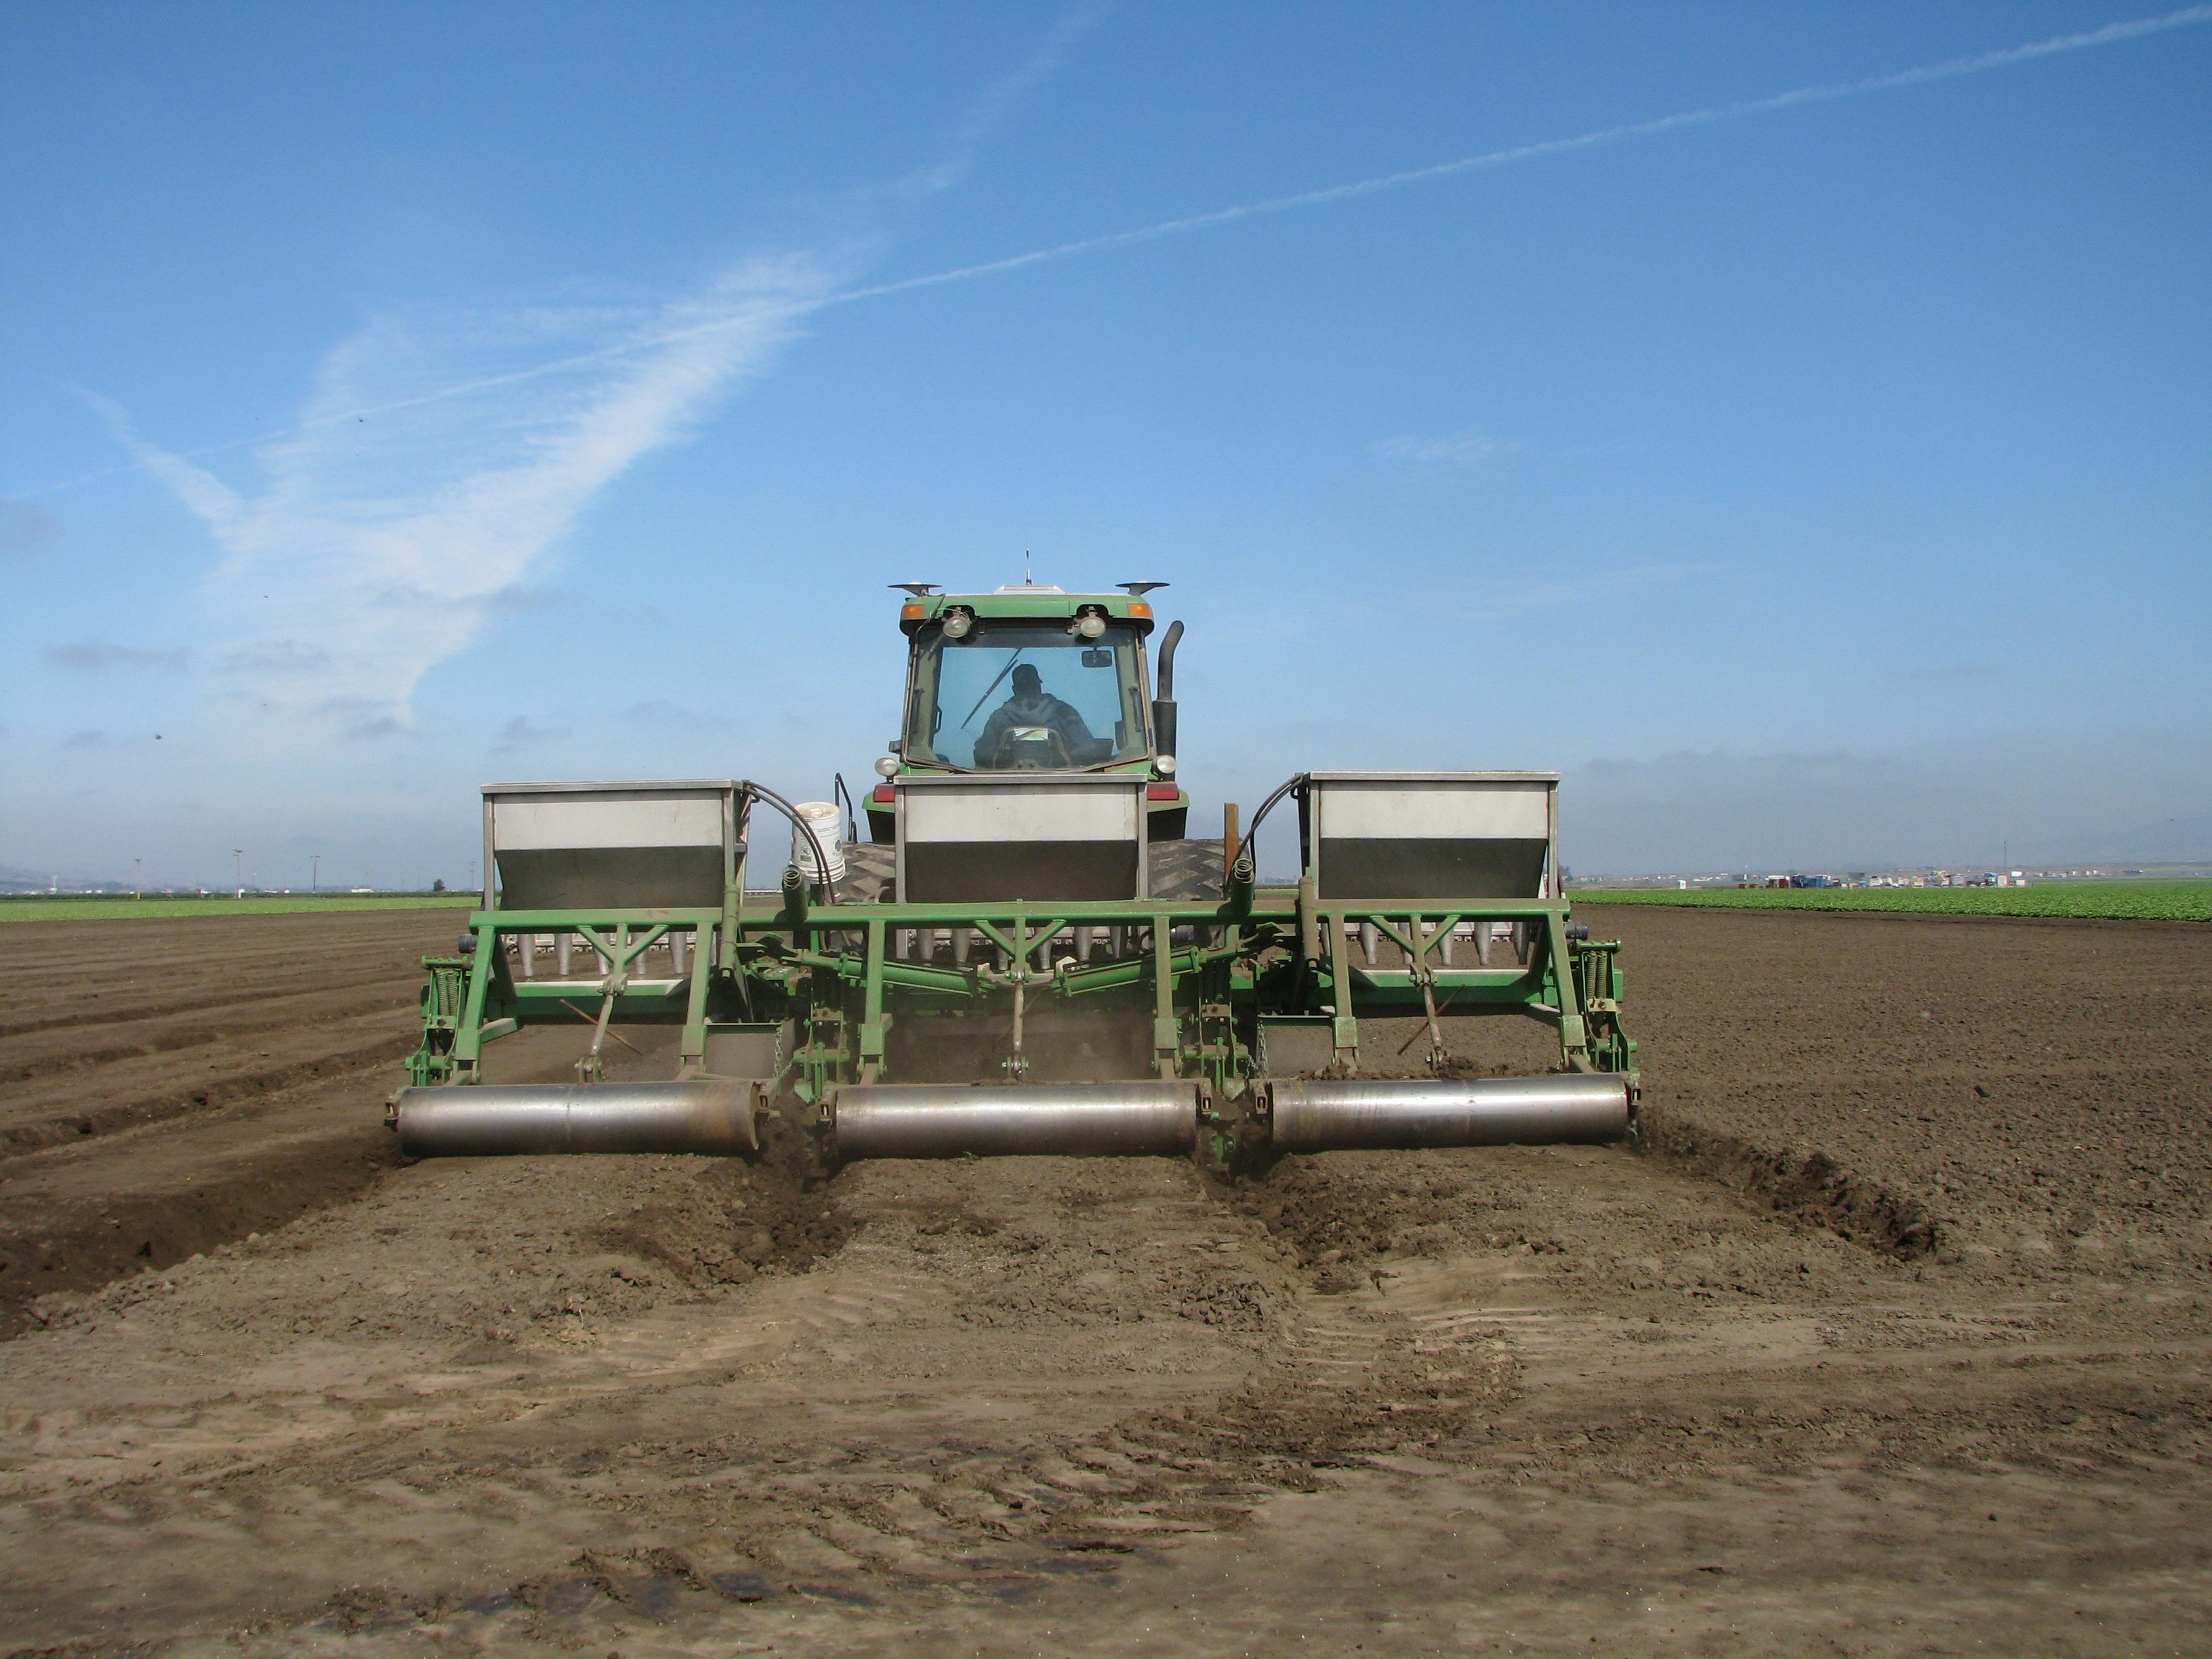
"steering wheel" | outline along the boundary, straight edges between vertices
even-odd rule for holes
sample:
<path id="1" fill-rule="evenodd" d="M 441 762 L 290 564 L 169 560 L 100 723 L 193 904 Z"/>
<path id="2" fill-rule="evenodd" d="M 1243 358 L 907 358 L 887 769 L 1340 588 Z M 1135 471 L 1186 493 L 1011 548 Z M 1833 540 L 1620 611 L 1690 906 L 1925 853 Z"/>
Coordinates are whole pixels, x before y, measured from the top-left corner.
<path id="1" fill-rule="evenodd" d="M 1048 726 L 1011 726 L 1000 741 L 995 759 L 999 769 L 1070 769 L 1073 764 L 1066 739 L 1057 730 Z"/>

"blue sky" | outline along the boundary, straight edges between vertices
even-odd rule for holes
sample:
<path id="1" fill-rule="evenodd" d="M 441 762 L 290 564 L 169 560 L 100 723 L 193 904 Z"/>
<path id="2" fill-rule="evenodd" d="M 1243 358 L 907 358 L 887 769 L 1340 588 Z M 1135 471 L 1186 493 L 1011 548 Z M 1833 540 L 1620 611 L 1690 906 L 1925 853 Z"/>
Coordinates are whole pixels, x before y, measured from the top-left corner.
<path id="1" fill-rule="evenodd" d="M 2212 857 L 2212 12 L 2097 4 L 1737 6 L 74 6 L 0 3 L 0 866 L 168 883 L 223 878 L 237 847 L 259 881 L 469 879 L 477 784 L 492 778 L 742 775 L 807 797 L 866 773 L 891 727 L 901 659 L 888 581 L 1045 581 L 1171 580 L 1164 611 L 1184 617 L 1182 758 L 1201 826 L 1305 766 L 1524 766 L 1562 769 L 1569 862 L 1600 870 L 2040 860 Z"/>

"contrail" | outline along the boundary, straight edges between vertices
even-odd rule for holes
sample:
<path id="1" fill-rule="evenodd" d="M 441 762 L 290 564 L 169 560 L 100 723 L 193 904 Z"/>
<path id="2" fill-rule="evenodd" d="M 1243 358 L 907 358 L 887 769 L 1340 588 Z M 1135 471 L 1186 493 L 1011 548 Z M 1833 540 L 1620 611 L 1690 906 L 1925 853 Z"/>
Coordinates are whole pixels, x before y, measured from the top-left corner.
<path id="1" fill-rule="evenodd" d="M 1273 215 L 1387 192 L 1429 181 L 1788 110 L 1974 76 L 2057 56 L 2104 47 L 2212 21 L 2212 3 L 2199 3 L 2153 16 L 2118 21 L 2093 29 L 1850 81 L 1809 86 L 1760 97 L 1493 150 L 1413 168 L 1163 221 L 948 270 L 843 290 L 817 301 L 816 309 L 957 283 Z M 739 319 L 719 319 L 495 376 L 475 380 L 392 402 L 326 415 L 278 429 L 179 453 L 180 458 L 195 459 L 292 436 L 319 427 L 368 418 L 584 368 L 735 326 Z M 142 468 L 137 464 L 105 470 L 27 493 L 41 495 Z"/>
<path id="2" fill-rule="evenodd" d="M 1279 213 L 1393 191 L 1414 184 L 1699 126 L 1711 125 L 1792 108 L 1976 75 L 2056 55 L 2092 49 L 2212 21 L 2212 4 L 2196 4 L 2158 16 L 2121 21 L 2093 30 L 1849 82 L 1802 88 L 1758 99 L 1700 109 L 1483 153 L 1415 168 L 1165 221 L 939 272 L 889 282 L 832 296 L 823 303 L 835 304 L 951 283 Z"/>

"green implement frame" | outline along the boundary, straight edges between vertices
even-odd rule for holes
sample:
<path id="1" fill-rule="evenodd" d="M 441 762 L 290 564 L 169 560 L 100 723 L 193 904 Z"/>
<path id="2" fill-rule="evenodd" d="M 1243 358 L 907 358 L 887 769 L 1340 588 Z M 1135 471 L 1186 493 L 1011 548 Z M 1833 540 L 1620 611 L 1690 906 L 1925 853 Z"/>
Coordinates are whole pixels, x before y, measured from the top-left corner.
<path id="1" fill-rule="evenodd" d="M 1618 945 L 1579 938 L 1565 899 L 1322 902 L 1311 875 L 1293 886 L 1256 886 L 1249 862 L 1230 871 L 1222 899 L 1208 902 L 817 902 L 793 866 L 779 896 L 730 890 L 718 908 L 483 909 L 469 916 L 465 954 L 424 958 L 423 1036 L 407 1068 L 414 1085 L 477 1082 L 486 1046 L 529 1024 L 592 1023 L 595 1037 L 582 1079 L 596 1081 L 600 1041 L 612 1024 L 678 1025 L 679 1077 L 714 1076 L 717 1035 L 775 1035 L 773 1088 L 817 1103 L 840 1085 L 886 1079 L 886 1036 L 902 1018 L 957 1010 L 1005 1017 L 1007 1079 L 1026 1075 L 1025 1023 L 1051 1006 L 1150 1012 L 1152 1061 L 1159 1077 L 1204 1079 L 1217 1097 L 1233 1101 L 1266 1073 L 1263 1030 L 1273 1021 L 1325 1030 L 1335 1073 L 1358 1070 L 1363 1016 L 1414 1016 L 1425 1021 L 1431 1066 L 1449 1063 L 1441 1020 L 1447 1014 L 1513 1014 L 1556 1028 L 1561 1071 L 1621 1074 L 1634 1090 L 1634 1045 L 1623 1032 Z M 593 975 L 543 982 L 511 972 L 505 944 L 511 938 L 567 933 L 586 946 Z M 909 942 L 960 929 L 982 947 L 965 963 L 924 957 Z M 637 971 L 646 951 L 673 934 L 690 947 L 670 958 L 684 967 L 656 979 Z M 1105 960 L 1081 961 L 1072 949 L 1075 929 L 1108 929 L 1121 945 Z M 1489 965 L 1495 923 L 1513 930 L 1509 962 Z"/>
<path id="2" fill-rule="evenodd" d="M 1222 1159 L 1249 1143 L 1319 1149 L 1617 1138 L 1634 1127 L 1636 1050 L 1621 1027 L 1619 948 L 1571 925 L 1559 858 L 1558 774 L 1521 770 L 1299 771 L 1268 794 L 1242 833 L 1231 803 L 1218 853 L 1185 836 L 1188 799 L 1176 783 L 1172 665 L 1182 623 L 1161 637 L 1156 687 L 1144 670 L 1155 581 L 1101 595 L 1031 586 L 956 596 L 904 582 L 900 625 L 910 641 L 905 722 L 869 799 L 871 842 L 817 833 L 825 811 L 738 778 L 485 784 L 483 900 L 456 956 L 426 958 L 422 1037 L 390 1114 L 403 1146 L 465 1156 L 551 1150 L 712 1151 L 757 1143 L 758 1116 L 795 1097 L 838 1155 L 933 1156 L 987 1151 L 1156 1150 L 1193 1133 L 1200 1154 Z M 1016 623 L 1027 632 L 999 651 L 1002 679 L 1024 650 L 1075 648 L 1118 663 L 1115 757 L 1109 764 L 961 767 L 935 753 L 937 667 L 947 653 L 987 649 Z M 483 1085 L 486 1047 L 531 1024 L 592 1028 L 574 1085 Z M 1553 1028 L 1560 1075 L 1518 1079 L 1476 1076 L 1462 1038 L 1470 1016 L 1516 1015 Z M 673 1079 L 609 1081 L 604 1045 L 637 1023 L 678 1028 Z M 1299 878 L 1285 885 L 1256 882 L 1253 836 L 1284 801 L 1297 803 Z M 777 892 L 750 891 L 744 877 L 756 804 L 790 823 L 792 854 Z M 1389 1054 L 1362 1058 L 1363 1020 L 1415 1026 Z M 1400 1056 L 1425 1030 L 1426 1078 L 1404 1078 Z M 558 963 L 550 981 L 536 971 L 549 935 Z M 988 654 L 974 678 L 994 695 Z"/>

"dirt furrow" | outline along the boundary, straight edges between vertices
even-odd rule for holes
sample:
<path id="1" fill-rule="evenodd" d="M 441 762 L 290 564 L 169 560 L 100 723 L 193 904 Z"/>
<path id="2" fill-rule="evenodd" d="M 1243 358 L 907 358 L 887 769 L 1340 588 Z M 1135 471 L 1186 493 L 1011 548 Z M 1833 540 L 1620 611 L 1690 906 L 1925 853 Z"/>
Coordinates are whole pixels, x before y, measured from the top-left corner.
<path id="1" fill-rule="evenodd" d="M 40 1113 L 41 1091 L 29 1091 L 21 1115 L 0 1127 L 0 1158 L 195 1113 L 217 1111 L 324 1079 L 378 1071 L 387 1091 L 399 1081 L 398 1062 L 408 1051 L 408 1033 L 393 1030 L 388 1020 L 355 1021 L 324 1035 L 331 1045 L 311 1058 L 264 1067 L 245 1064 L 246 1058 L 222 1048 L 220 1059 L 190 1062 L 199 1079 L 179 1085 L 177 1065 L 117 1066 L 112 1068 L 112 1086 L 91 1104 L 73 1104 Z"/>
<path id="2" fill-rule="evenodd" d="M 378 1122 L 386 1073 L 301 1079 L 228 1106 L 37 1150 L 7 1163 L 0 1236 L 27 1328 L 9 1343 L 0 1421 L 0 1626 L 25 1650 L 455 1651 L 1160 1651 L 1590 1649 L 1591 1638 L 1711 1652 L 2184 1648 L 2212 1613 L 2212 1549 L 2193 1516 L 2212 1452 L 2212 1276 L 2205 1256 L 2196 936 L 1978 928 L 1923 933 L 1639 914 L 1624 920 L 1655 1117 L 1648 1147 L 1330 1154 L 1217 1182 L 1178 1160 L 985 1160 L 816 1169 L 787 1147 L 763 1164 L 624 1158 L 398 1164 Z M 2084 998 L 2110 939 L 2146 961 L 2172 1006 Z M 507 1074 L 560 1076 L 567 1049 L 518 1038 Z M 1917 984 L 1975 984 L 1980 1006 L 1887 988 L 1913 951 Z M 1808 1085 L 1790 1097 L 1762 1083 L 1796 1055 Z M 45 1225 L 56 1266 L 17 1254 Z M 2141 1039 L 2168 1018 L 2189 1029 L 2160 1049 Z M 325 1029 L 368 1017 L 333 998 Z"/>

